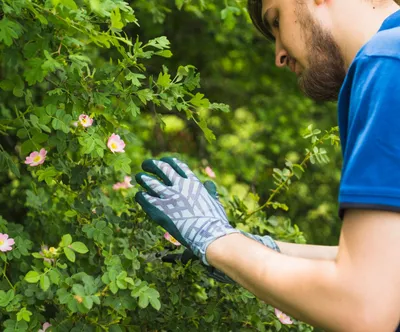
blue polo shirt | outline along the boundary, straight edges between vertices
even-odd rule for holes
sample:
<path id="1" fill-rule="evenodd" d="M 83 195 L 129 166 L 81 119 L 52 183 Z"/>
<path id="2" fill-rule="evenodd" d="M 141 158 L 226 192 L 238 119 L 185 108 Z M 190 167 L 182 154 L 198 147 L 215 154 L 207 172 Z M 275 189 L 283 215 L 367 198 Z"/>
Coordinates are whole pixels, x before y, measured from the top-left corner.
<path id="1" fill-rule="evenodd" d="M 338 115 L 343 158 L 342 176 L 339 191 L 339 214 L 342 219 L 346 209 L 356 208 L 386 210 L 400 212 L 400 10 L 386 19 L 378 32 L 359 51 L 349 69 L 340 93 L 338 104 Z"/>

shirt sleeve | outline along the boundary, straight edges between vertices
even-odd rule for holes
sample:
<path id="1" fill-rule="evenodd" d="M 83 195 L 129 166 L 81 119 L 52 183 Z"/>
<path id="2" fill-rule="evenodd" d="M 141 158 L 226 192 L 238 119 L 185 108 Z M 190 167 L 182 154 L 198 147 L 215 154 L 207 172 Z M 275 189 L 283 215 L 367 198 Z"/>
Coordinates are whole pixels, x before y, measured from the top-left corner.
<path id="1" fill-rule="evenodd" d="M 346 133 L 346 141 L 343 147 L 343 158 L 342 176 L 339 191 L 339 214 L 342 219 L 346 209 L 353 208 L 386 210 L 400 212 L 400 59 L 393 57 L 371 56 L 363 56 L 356 64 L 353 83 L 351 88 Z"/>

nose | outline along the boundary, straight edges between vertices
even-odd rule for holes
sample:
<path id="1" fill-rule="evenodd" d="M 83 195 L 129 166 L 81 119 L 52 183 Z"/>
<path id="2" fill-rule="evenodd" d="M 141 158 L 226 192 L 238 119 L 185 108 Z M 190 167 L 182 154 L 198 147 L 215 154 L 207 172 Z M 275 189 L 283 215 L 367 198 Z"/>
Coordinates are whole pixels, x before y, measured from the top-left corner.
<path id="1" fill-rule="evenodd" d="M 277 39 L 276 42 L 276 56 L 275 63 L 278 68 L 281 68 L 287 65 L 288 63 L 288 52 L 285 50 Z"/>

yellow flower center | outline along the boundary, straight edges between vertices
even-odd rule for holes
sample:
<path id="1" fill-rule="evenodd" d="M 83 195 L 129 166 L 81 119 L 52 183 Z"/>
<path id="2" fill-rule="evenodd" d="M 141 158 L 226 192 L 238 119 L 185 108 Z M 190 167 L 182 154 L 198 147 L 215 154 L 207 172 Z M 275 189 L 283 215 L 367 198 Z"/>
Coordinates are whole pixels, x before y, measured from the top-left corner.
<path id="1" fill-rule="evenodd" d="M 54 254 L 56 251 L 57 250 L 53 247 L 50 247 L 49 250 L 50 253 Z"/>
<path id="2" fill-rule="evenodd" d="M 170 236 L 171 243 L 172 242 L 179 242 L 172 236 Z"/>
<path id="3" fill-rule="evenodd" d="M 74 296 L 75 300 L 79 303 L 82 303 L 83 302 L 83 298 L 81 296 L 77 295 Z"/>
<path id="4" fill-rule="evenodd" d="M 41 160 L 41 156 L 39 155 L 38 155 L 34 157 L 33 160 L 35 162 L 39 162 Z"/>
<path id="5" fill-rule="evenodd" d="M 82 121 L 83 124 L 86 124 L 87 122 L 86 118 L 83 118 Z"/>
<path id="6" fill-rule="evenodd" d="M 113 143 L 111 143 L 112 150 L 113 149 L 117 149 L 118 146 L 117 145 L 114 141 Z"/>
<path id="7" fill-rule="evenodd" d="M 0 246 L 4 244 L 5 241 L 1 240 L 0 241 Z"/>

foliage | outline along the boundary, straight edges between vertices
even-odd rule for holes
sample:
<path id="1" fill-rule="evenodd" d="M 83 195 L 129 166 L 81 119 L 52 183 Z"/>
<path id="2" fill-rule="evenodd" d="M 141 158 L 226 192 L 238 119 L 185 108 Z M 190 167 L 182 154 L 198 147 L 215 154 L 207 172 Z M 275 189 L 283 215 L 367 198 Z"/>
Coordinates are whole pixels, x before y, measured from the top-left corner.
<path id="1" fill-rule="evenodd" d="M 0 230 L 16 240 L 12 250 L 0 253 L 0 320 L 3 331 L 37 331 L 46 321 L 51 322 L 53 331 L 162 331 L 199 330 L 226 331 L 313 330 L 297 320 L 293 326 L 282 326 L 270 306 L 260 302 L 244 289 L 234 285 L 222 285 L 207 277 L 199 261 L 186 266 L 179 262 L 174 266 L 161 262 L 160 256 L 171 251 L 180 251 L 165 241 L 162 230 L 149 221 L 133 199 L 138 188 L 124 181 L 126 188 L 113 191 L 113 184 L 139 171 L 141 162 L 148 157 L 173 154 L 190 162 L 201 179 L 206 180 L 204 168 L 211 161 L 222 176 L 217 178 L 223 202 L 233 225 L 258 234 L 272 234 L 276 239 L 304 243 L 304 235 L 286 214 L 290 204 L 278 202 L 276 196 L 292 186 L 292 177 L 301 177 L 308 161 L 326 163 L 326 153 L 321 144 L 330 138 L 336 143 L 334 129 L 323 135 L 311 126 L 303 135 L 313 141 L 299 141 L 298 119 L 307 111 L 319 115 L 320 109 L 293 92 L 284 98 L 272 81 L 275 74 L 268 70 L 260 79 L 263 85 L 245 78 L 256 74 L 260 56 L 256 51 L 249 53 L 247 45 L 256 38 L 248 22 L 243 1 L 172 1 L 138 0 L 130 4 L 121 0 L 3 0 L 0 9 L 0 98 L 0 182 Z M 206 33 L 188 43 L 188 31 L 171 32 L 177 20 L 186 26 L 204 26 Z M 42 164 L 29 166 L 23 162 L 33 152 L 43 148 L 48 152 Z M 126 144 L 124 152 L 110 152 L 109 139 L 114 133 Z M 284 101 L 283 105 L 299 109 L 299 114 L 290 119 L 276 105 Z M 280 122 L 287 123 L 287 128 L 280 138 L 270 136 L 271 130 Z M 305 151 L 303 162 L 285 157 L 294 151 Z M 218 44 L 205 55 L 200 51 L 211 39 Z M 82 113 L 94 120 L 92 125 L 85 127 L 79 117 Z M 200 91 L 200 76 L 198 69 L 208 78 Z M 242 48 L 226 52 L 231 46 L 241 44 Z M 279 164 L 286 164 L 286 168 L 272 170 Z M 232 34 L 231 45 L 223 38 Z M 269 122 L 273 113 L 276 123 Z"/>

